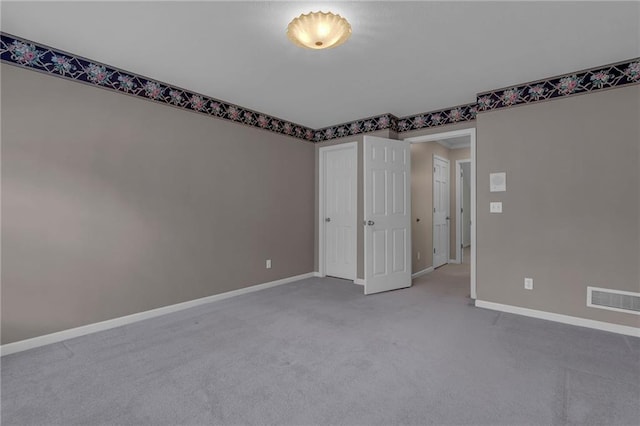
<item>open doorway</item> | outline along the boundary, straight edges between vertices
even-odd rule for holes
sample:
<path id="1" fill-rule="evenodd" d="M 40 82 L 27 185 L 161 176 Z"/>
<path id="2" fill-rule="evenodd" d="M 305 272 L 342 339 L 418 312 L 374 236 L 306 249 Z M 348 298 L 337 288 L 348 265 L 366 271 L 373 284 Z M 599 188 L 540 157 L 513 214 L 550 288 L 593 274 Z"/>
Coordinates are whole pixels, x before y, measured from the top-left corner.
<path id="1" fill-rule="evenodd" d="M 475 129 L 458 130 L 404 139 L 411 143 L 412 171 L 412 276 L 416 278 L 428 274 L 437 268 L 440 275 L 449 271 L 468 280 L 468 294 L 472 299 L 476 298 L 475 202 L 476 193 L 475 170 L 475 156 L 476 140 Z M 467 191 L 465 200 L 465 183 Z"/>

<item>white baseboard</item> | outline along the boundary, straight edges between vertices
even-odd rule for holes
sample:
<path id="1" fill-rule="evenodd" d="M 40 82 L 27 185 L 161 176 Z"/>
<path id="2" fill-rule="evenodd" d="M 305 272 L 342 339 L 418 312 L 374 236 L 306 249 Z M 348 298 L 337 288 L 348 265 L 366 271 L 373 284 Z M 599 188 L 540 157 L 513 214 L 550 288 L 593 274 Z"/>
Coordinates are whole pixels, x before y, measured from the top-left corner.
<path id="1" fill-rule="evenodd" d="M 631 336 L 640 337 L 640 328 L 633 327 L 615 324 L 599 321 L 559 314 L 502 304 L 479 300 L 475 300 L 475 306 L 481 308 L 510 313 L 541 319 L 567 324 L 595 329 L 605 331 Z"/>
<path id="2" fill-rule="evenodd" d="M 424 269 L 413 274 L 411 275 L 412 279 L 414 279 L 423 275 L 430 273 L 434 271 L 434 269 L 433 267 L 429 267 L 425 269 Z"/>
<path id="3" fill-rule="evenodd" d="M 456 264 L 460 264 L 461 262 L 459 260 L 455 259 L 449 259 L 448 263 Z"/>
<path id="4" fill-rule="evenodd" d="M 319 272 L 316 271 L 312 273 L 313 275 L 313 277 L 324 277 L 324 275 L 323 275 Z"/>
<path id="5" fill-rule="evenodd" d="M 312 272 L 239 289 L 227 292 L 167 306 L 91 324 L 7 344 L 0 346 L 0 356 L 7 355 L 85 335 L 137 322 L 143 320 L 179 311 L 193 307 L 273 287 L 308 278 L 313 277 L 315 273 Z"/>

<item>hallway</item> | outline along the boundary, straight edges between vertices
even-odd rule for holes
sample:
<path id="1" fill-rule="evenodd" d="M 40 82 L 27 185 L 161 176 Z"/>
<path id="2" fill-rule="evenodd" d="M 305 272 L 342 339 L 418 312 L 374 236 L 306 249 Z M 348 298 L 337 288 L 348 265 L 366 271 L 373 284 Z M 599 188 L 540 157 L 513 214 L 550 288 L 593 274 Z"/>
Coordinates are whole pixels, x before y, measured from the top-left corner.
<path id="1" fill-rule="evenodd" d="M 455 298 L 470 304 L 470 246 L 464 249 L 463 263 L 459 264 L 450 263 L 442 266 L 436 269 L 432 272 L 413 279 L 413 286 L 422 287 L 431 295 L 436 297 L 441 296 Z"/>

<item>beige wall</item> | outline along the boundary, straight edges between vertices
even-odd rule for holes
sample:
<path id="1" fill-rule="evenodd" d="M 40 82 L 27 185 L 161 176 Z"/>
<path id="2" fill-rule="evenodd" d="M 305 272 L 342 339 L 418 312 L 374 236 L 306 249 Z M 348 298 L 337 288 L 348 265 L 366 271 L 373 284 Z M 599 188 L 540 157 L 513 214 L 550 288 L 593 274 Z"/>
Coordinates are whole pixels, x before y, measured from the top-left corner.
<path id="1" fill-rule="evenodd" d="M 314 145 L 301 141 L 2 64 L 2 344 L 264 282 L 317 270 L 318 188 L 318 151 L 321 146 L 357 141 L 359 150 L 358 168 L 362 170 L 362 135 Z M 634 86 L 480 114 L 478 118 L 478 216 L 478 299 L 638 327 L 638 316 L 585 307 L 587 285 L 640 292 L 640 127 L 640 87 Z M 373 135 L 398 139 L 471 127 L 466 123 L 397 134 L 384 130 Z M 507 171 L 507 193 L 488 193 L 488 174 L 492 171 Z M 432 239 L 426 236 L 424 248 L 417 248 L 414 236 L 414 272 L 428 267 L 426 255 L 416 262 L 416 250 L 432 253 Z M 363 229 L 358 230 L 358 278 L 363 278 Z M 358 177 L 358 224 L 363 220 L 362 172 Z M 504 214 L 489 215 L 488 202 L 503 201 Z M 419 157 L 429 155 L 418 151 L 412 160 L 413 169 L 423 174 Z M 534 277 L 534 291 L 523 290 L 523 277 Z M 273 269 L 264 269 L 266 258 L 273 259 Z M 414 225 L 421 212 L 412 211 Z"/>
<path id="2" fill-rule="evenodd" d="M 640 85 L 479 114 L 477 121 L 477 299 L 630 326 L 640 326 L 640 316 L 586 307 L 586 286 L 595 286 L 636 292 L 640 291 L 639 257 L 640 167 Z M 489 193 L 489 172 L 504 170 L 507 174 L 507 192 Z M 489 201 L 503 201 L 503 214 L 489 214 Z M 534 278 L 534 291 L 523 289 L 524 277 Z"/>
<path id="3" fill-rule="evenodd" d="M 314 266 L 314 145 L 306 142 L 6 65 L 2 69 L 2 344 L 312 271 Z M 265 259 L 273 259 L 273 269 L 265 269 Z"/>

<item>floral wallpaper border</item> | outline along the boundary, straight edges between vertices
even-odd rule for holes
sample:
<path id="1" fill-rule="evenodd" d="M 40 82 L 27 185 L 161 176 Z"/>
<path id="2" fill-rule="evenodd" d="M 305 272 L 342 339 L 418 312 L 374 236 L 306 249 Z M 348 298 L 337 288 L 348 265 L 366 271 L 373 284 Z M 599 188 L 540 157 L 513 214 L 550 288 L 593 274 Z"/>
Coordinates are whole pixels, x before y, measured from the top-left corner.
<path id="1" fill-rule="evenodd" d="M 548 100 L 556 98 L 570 96 L 616 87 L 640 83 L 640 58 L 624 61 L 537 81 L 477 94 L 477 111 L 482 112 Z"/>
<path id="2" fill-rule="evenodd" d="M 320 142 L 327 141 L 338 138 L 388 129 L 397 131 L 398 118 L 390 113 L 377 116 L 361 119 L 316 130 L 315 135 L 314 142 Z"/>
<path id="3" fill-rule="evenodd" d="M 435 127 L 444 125 L 471 121 L 475 120 L 478 111 L 476 103 L 470 103 L 440 110 L 418 114 L 401 118 L 398 122 L 398 132 L 403 132 L 425 128 Z"/>
<path id="4" fill-rule="evenodd" d="M 318 129 L 313 129 L 239 106 L 125 71 L 94 61 L 11 35 L 0 32 L 0 58 L 3 62 L 92 85 L 180 108 L 312 142 L 321 142 L 386 129 L 402 132 L 476 120 L 477 113 L 574 95 L 621 86 L 640 83 L 640 58 L 634 59 L 519 85 L 478 94 L 477 102 L 399 118 L 390 113 Z"/>

